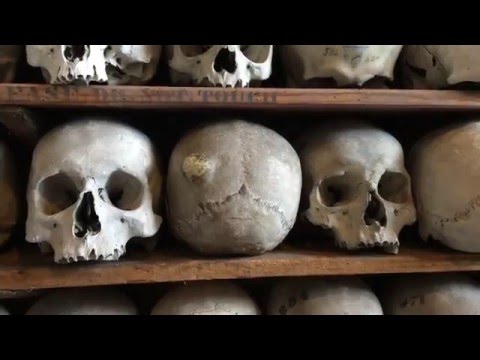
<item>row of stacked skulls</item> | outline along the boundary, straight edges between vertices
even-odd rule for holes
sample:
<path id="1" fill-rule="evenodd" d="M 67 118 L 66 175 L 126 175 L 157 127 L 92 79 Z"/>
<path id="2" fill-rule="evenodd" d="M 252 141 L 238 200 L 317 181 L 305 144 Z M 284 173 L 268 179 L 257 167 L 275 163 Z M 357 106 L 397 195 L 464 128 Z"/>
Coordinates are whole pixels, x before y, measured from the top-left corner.
<path id="1" fill-rule="evenodd" d="M 369 316 L 388 315 L 480 315 L 480 284 L 477 279 L 467 274 L 435 274 L 403 275 L 385 278 L 339 277 L 328 277 L 292 278 L 269 280 L 263 280 L 259 283 L 248 281 L 204 281 L 137 288 L 133 287 L 102 287 L 52 290 L 36 294 L 28 299 L 5 302 L 0 307 L 0 315 L 112 315 L 123 316 L 146 315 L 165 316 L 176 315 L 241 315 L 245 316 L 268 315 L 365 315 Z"/>
<path id="2" fill-rule="evenodd" d="M 355 119 L 341 120 L 306 129 L 304 134 L 292 143 L 270 127 L 251 121 L 225 118 L 199 123 L 184 134 L 169 154 L 168 166 L 163 165 L 158 154 L 159 143 L 152 141 L 148 134 L 113 117 L 93 115 L 67 121 L 47 132 L 38 142 L 33 152 L 27 188 L 19 188 L 15 161 L 7 146 L 0 146 L 0 189 L 3 200 L 0 204 L 1 243 L 7 243 L 16 224 L 24 228 L 27 242 L 38 244 L 44 253 L 53 253 L 56 262 L 117 261 L 127 252 L 127 244 L 139 243 L 151 248 L 155 243 L 162 243 L 165 235 L 161 230 L 168 229 L 178 245 L 186 244 L 200 254 L 211 256 L 255 256 L 277 249 L 294 229 L 308 228 L 312 239 L 333 238 L 337 246 L 352 251 L 375 247 L 391 254 L 401 251 L 401 230 L 418 222 L 419 236 L 425 240 L 434 239 L 455 250 L 474 253 L 480 251 L 479 195 L 476 189 L 480 173 L 476 160 L 480 155 L 480 122 L 474 120 L 457 123 L 428 134 L 415 145 L 407 163 L 402 145 L 394 136 L 370 123 Z M 29 206 L 25 222 L 19 219 L 17 210 L 25 201 Z"/>
<path id="3" fill-rule="evenodd" d="M 25 58 L 28 64 L 41 72 L 46 82 L 53 84 L 87 84 L 136 85 L 152 83 L 156 73 L 164 68 L 169 75 L 169 84 L 180 86 L 250 87 L 268 84 L 274 69 L 274 64 L 279 64 L 279 76 L 283 79 L 282 83 L 289 87 L 355 87 L 384 88 L 395 87 L 440 89 L 473 84 L 480 81 L 480 47 L 476 45 L 26 45 L 0 45 L 1 82 L 14 82 L 17 62 Z"/>

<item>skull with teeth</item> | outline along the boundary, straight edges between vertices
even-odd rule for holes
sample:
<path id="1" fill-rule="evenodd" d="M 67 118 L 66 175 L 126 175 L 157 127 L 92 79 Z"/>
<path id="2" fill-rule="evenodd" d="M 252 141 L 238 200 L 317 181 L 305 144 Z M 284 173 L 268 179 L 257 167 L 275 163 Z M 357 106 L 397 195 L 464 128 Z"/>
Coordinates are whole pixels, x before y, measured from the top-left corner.
<path id="1" fill-rule="evenodd" d="M 56 262 L 68 262 L 86 260 L 118 260 L 125 252 L 126 243 L 131 239 L 138 237 L 153 237 L 159 230 L 162 220 L 157 214 L 160 206 L 162 179 L 157 158 L 152 144 L 145 135 L 125 125 L 101 120 L 86 120 L 64 125 L 48 134 L 40 141 L 34 153 L 28 192 L 27 241 L 35 243 L 48 243 L 54 250 Z"/>
<path id="2" fill-rule="evenodd" d="M 269 78 L 272 72 L 272 67 L 273 45 L 172 45 L 168 48 L 170 60 L 169 62 L 171 78 L 174 84 L 183 85 L 217 86 L 226 87 L 247 87 L 251 85 L 256 85 L 260 82 Z"/>
<path id="3" fill-rule="evenodd" d="M 416 214 L 411 193 L 410 178 L 404 166 L 404 157 L 402 147 L 398 141 L 389 134 L 366 124 L 354 123 L 340 123 L 333 127 L 322 127 L 306 136 L 300 143 L 300 154 L 304 177 L 304 190 L 310 206 L 304 215 L 311 223 L 334 231 L 337 244 L 348 249 L 354 249 L 365 247 L 381 246 L 388 252 L 397 253 L 399 245 L 398 234 L 405 225 L 413 223 L 416 219 Z"/>
<path id="4" fill-rule="evenodd" d="M 157 45 L 27 45 L 27 59 L 30 66 L 40 67 L 47 82 L 54 84 L 88 84 L 92 82 L 107 83 L 114 85 L 127 84 L 140 84 L 148 82 L 155 75 L 161 52 L 161 46 Z"/>

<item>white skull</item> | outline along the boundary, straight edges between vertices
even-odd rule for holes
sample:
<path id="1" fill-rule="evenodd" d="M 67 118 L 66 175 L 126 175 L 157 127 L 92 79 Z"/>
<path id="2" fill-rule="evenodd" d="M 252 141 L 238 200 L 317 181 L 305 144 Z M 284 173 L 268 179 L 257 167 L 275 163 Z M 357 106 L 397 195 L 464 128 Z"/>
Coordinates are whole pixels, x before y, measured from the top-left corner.
<path id="1" fill-rule="evenodd" d="M 281 136 L 272 130 L 257 124 L 237 120 L 211 123 L 196 128 L 183 137 L 172 152 L 167 181 L 167 189 L 169 218 L 173 233 L 198 251 L 207 254 L 240 254 L 257 255 L 273 249 L 283 241 L 293 227 L 297 215 L 301 191 L 301 166 L 298 156 L 292 146 Z"/>
<path id="2" fill-rule="evenodd" d="M 0 83 L 9 83 L 13 81 L 15 77 L 17 65 L 19 59 L 21 54 L 22 46 L 20 45 L 0 45 Z"/>
<path id="3" fill-rule="evenodd" d="M 288 85 L 292 87 L 300 87 L 317 84 L 311 81 L 334 79 L 336 84 L 331 84 L 341 87 L 352 85 L 357 86 L 362 86 L 368 81 L 376 77 L 393 80 L 394 76 L 394 68 L 403 45 L 282 45 L 280 49 L 280 54 L 287 79 Z"/>
<path id="4" fill-rule="evenodd" d="M 242 288 L 231 282 L 223 281 L 203 282 L 190 283 L 186 285 L 181 285 L 168 292 L 156 305 L 152 311 L 151 315 L 260 315 L 260 311 L 257 305 L 254 301 Z"/>
<path id="5" fill-rule="evenodd" d="M 466 252 L 480 252 L 480 191 L 478 190 L 480 181 L 480 168 L 478 161 L 480 154 L 480 120 L 457 125 L 436 131 L 428 135 L 415 146 L 412 153 L 412 170 L 413 186 L 418 214 L 420 236 L 426 240 L 432 238 L 441 242 L 451 248 Z"/>
<path id="6" fill-rule="evenodd" d="M 444 88 L 462 83 L 475 82 L 480 82 L 480 45 L 407 45 L 401 59 L 404 81 L 408 87 L 437 89 Z"/>
<path id="7" fill-rule="evenodd" d="M 140 84 L 148 82 L 155 75 L 161 52 L 161 46 L 157 45 L 27 45 L 26 49 L 28 63 L 35 67 L 41 67 L 46 81 L 52 84 L 68 84 L 75 83 L 88 84 L 92 82 L 107 83 L 114 85 L 125 84 Z"/>
<path id="8" fill-rule="evenodd" d="M 464 274 L 420 274 L 418 275 L 405 275 L 389 280 L 384 292 L 382 299 L 383 304 L 386 315 L 480 315 L 480 285 L 471 278 Z"/>
<path id="9" fill-rule="evenodd" d="M 15 169 L 13 161 L 13 155 L 5 145 L 0 142 L 0 200 L 1 198 L 0 207 L 0 247 L 6 244 L 11 237 L 11 233 L 17 222 L 19 200 L 18 199 L 18 194 L 15 188 L 16 181 L 15 180 Z"/>
<path id="10" fill-rule="evenodd" d="M 174 84 L 185 85 L 219 86 L 226 87 L 246 87 L 250 86 L 252 81 L 261 81 L 266 80 L 271 76 L 272 68 L 273 45 L 171 45 L 169 49 L 171 59 L 169 62 L 171 77 Z"/>
<path id="11" fill-rule="evenodd" d="M 383 311 L 378 299 L 371 289 L 359 278 L 351 277 L 353 278 L 296 278 L 280 280 L 273 288 L 269 294 L 268 309 L 268 315 L 383 315 Z"/>
<path id="12" fill-rule="evenodd" d="M 304 177 L 304 191 L 309 200 L 310 206 L 305 215 L 311 223 L 334 231 L 337 244 L 348 249 L 355 249 L 364 247 L 383 246 L 386 252 L 397 253 L 399 245 L 398 234 L 405 225 L 414 223 L 416 218 L 411 191 L 410 178 L 405 168 L 402 145 L 390 134 L 366 124 L 352 123 L 341 123 L 321 127 L 307 135 L 300 143 L 300 154 Z"/>
<path id="13" fill-rule="evenodd" d="M 86 120 L 67 124 L 54 130 L 41 139 L 34 152 L 28 192 L 27 241 L 34 243 L 49 243 L 54 250 L 56 262 L 68 262 L 86 260 L 116 260 L 124 254 L 127 242 L 134 237 L 153 237 L 159 229 L 163 219 L 155 213 L 160 209 L 162 180 L 154 147 L 145 135 L 125 125 L 104 121 Z"/>
<path id="14" fill-rule="evenodd" d="M 132 300 L 123 293 L 112 289 L 98 288 L 87 288 L 85 289 L 67 289 L 57 290 L 47 295 L 42 297 L 37 302 L 36 301 L 26 313 L 27 316 L 106 316 L 110 315 L 117 316 L 133 316 L 138 314 L 138 310 Z"/>

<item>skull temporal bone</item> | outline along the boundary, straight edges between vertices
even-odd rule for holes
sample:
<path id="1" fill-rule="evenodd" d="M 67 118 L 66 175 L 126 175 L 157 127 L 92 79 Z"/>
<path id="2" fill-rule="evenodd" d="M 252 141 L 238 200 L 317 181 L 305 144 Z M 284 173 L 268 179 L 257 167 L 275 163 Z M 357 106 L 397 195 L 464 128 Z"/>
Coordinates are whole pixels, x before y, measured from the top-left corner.
<path id="1" fill-rule="evenodd" d="M 65 125 L 52 131 L 41 140 L 34 151 L 28 195 L 27 241 L 34 243 L 49 243 L 54 250 L 56 262 L 67 262 L 85 260 L 117 260 L 125 251 L 126 244 L 130 239 L 138 237 L 150 237 L 156 234 L 160 227 L 162 220 L 156 213 L 160 206 L 162 178 L 153 146 L 145 135 L 127 126 L 106 121 L 86 120 Z"/>
<path id="2" fill-rule="evenodd" d="M 156 71 L 161 53 L 161 46 L 157 45 L 27 45 L 27 59 L 30 66 L 40 67 L 47 82 L 54 84 L 66 84 L 79 82 L 88 84 L 92 82 L 107 83 L 115 85 L 126 84 L 141 84 L 151 80 Z"/>
<path id="3" fill-rule="evenodd" d="M 273 45 L 173 45 L 168 48 L 171 59 L 169 62 L 171 78 L 174 84 L 185 85 L 197 85 L 231 87 L 246 87 L 250 86 L 252 82 L 262 81 L 267 79 L 271 76 L 272 70 Z"/>
<path id="4" fill-rule="evenodd" d="M 304 190 L 311 204 L 305 215 L 311 223 L 334 231 L 336 242 L 339 246 L 351 249 L 366 247 L 382 246 L 387 252 L 397 253 L 399 245 L 398 234 L 405 225 L 415 223 L 416 214 L 411 193 L 410 177 L 404 166 L 403 150 L 399 142 L 389 134 L 365 124 L 349 124 L 345 123 L 330 127 L 322 127 L 304 138 L 300 154 L 304 176 Z"/>

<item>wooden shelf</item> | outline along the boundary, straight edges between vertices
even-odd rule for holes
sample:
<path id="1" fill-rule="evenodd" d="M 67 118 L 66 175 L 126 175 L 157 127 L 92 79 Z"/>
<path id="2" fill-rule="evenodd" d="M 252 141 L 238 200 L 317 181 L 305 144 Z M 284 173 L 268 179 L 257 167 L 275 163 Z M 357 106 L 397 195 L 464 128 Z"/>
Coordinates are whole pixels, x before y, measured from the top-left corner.
<path id="1" fill-rule="evenodd" d="M 329 110 L 353 110 L 357 111 L 390 110 L 394 111 L 407 110 L 411 111 L 428 110 L 480 110 L 480 92 L 451 90 L 443 91 L 415 90 L 327 89 L 275 89 L 271 88 L 255 89 L 188 88 L 180 87 L 105 86 L 80 87 L 68 86 L 57 86 L 34 84 L 0 84 L 0 105 L 8 105 L 32 107 L 79 107 L 112 108 L 170 109 L 175 110 L 221 108 L 219 109 L 296 110 Z"/>
<path id="2" fill-rule="evenodd" d="M 89 263 L 69 265 L 53 265 L 50 257 L 35 253 L 15 250 L 0 256 L 0 291 L 10 291 L 35 290 L 53 288 L 171 282 L 222 279 L 243 279 L 293 276 L 375 274 L 474 271 L 480 271 L 480 254 L 465 254 L 444 249 L 421 247 L 403 247 L 398 255 L 390 255 L 372 252 L 349 253 L 335 249 L 324 250 L 299 249 L 283 246 L 278 250 L 258 257 L 238 258 L 202 258 L 187 251 L 159 251 L 152 253 L 141 252 L 132 254 L 125 259 L 115 263 Z"/>

